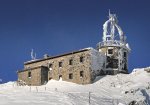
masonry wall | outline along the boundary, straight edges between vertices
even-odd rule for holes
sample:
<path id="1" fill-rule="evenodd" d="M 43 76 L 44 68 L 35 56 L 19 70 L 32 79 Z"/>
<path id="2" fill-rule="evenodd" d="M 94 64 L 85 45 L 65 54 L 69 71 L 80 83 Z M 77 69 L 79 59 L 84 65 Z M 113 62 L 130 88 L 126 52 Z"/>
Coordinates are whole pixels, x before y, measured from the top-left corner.
<path id="1" fill-rule="evenodd" d="M 106 70 L 105 68 L 106 74 L 107 74 L 111 75 L 121 73 L 128 73 L 128 54 L 127 50 L 123 49 L 122 49 L 120 53 L 120 49 L 122 48 L 118 47 L 114 47 L 108 46 L 110 47 L 104 47 L 99 50 L 99 51 L 107 56 L 106 62 L 107 61 L 105 64 L 106 64 L 105 66 Z M 112 54 L 109 54 L 109 51 L 107 50 L 112 49 Z M 124 52 L 126 52 L 126 57 L 123 56 Z M 123 60 L 120 59 L 125 59 Z"/>
<path id="2" fill-rule="evenodd" d="M 80 84 L 87 84 L 92 82 L 91 66 L 90 51 L 88 50 L 86 51 L 80 52 L 73 54 L 66 55 L 64 56 L 58 57 L 51 59 L 46 59 L 41 61 L 30 63 L 25 64 L 24 67 L 25 69 L 30 68 L 34 68 L 40 66 L 45 66 L 49 69 L 48 74 L 48 80 L 53 79 L 58 80 L 62 79 L 64 81 L 72 82 Z M 38 84 L 40 84 L 41 80 L 38 79 L 41 78 L 40 73 L 40 69 L 34 69 L 32 72 L 33 78 L 31 80 L 33 85 Z M 27 77 L 27 73 L 25 71 L 24 73 L 20 72 L 18 75 L 18 78 L 21 79 L 25 80 L 28 83 L 26 84 L 30 84 L 30 82 Z M 83 57 L 83 62 L 80 62 L 80 57 Z M 69 60 L 72 59 L 72 65 L 69 64 Z M 59 62 L 62 62 L 62 67 L 59 67 Z M 72 78 L 69 78 L 69 75 L 72 74 Z M 49 67 L 51 63 L 52 67 Z M 81 71 L 83 75 L 81 77 Z M 33 84 L 34 83 L 36 84 Z"/>
<path id="3" fill-rule="evenodd" d="M 41 73 L 43 70 L 45 73 L 46 70 L 45 69 L 47 68 L 43 67 L 45 68 L 41 67 L 36 67 L 36 68 L 24 70 L 20 72 L 18 72 L 18 82 L 20 82 L 20 84 L 24 85 L 22 84 L 26 85 L 24 84 L 29 85 L 34 85 L 32 86 L 36 85 L 36 86 L 44 84 L 44 81 L 45 83 L 46 79 L 44 78 L 46 75 Z M 29 77 L 29 74 L 27 73 L 31 72 L 31 77 Z M 48 80 L 47 78 L 47 80 L 47 82 Z"/>

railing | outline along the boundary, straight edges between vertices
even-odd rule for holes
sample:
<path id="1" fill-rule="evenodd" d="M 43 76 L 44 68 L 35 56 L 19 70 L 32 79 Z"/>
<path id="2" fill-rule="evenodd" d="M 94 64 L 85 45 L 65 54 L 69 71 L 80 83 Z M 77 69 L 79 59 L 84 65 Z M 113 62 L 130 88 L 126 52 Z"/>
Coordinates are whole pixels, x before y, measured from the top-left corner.
<path id="1" fill-rule="evenodd" d="M 100 47 L 105 46 L 122 46 L 126 44 L 119 41 L 115 40 L 114 41 L 110 40 L 111 41 L 100 42 L 96 45 Z"/>

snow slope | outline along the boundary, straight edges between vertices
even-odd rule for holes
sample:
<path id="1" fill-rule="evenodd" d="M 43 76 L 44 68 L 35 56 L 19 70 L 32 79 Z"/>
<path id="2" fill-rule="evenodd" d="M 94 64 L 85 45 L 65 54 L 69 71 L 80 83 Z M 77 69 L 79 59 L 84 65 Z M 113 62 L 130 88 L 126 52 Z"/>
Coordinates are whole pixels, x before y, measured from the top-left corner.
<path id="1" fill-rule="evenodd" d="M 96 78 L 94 83 L 92 84 L 84 85 L 80 85 L 63 81 L 57 81 L 53 80 L 49 81 L 46 85 L 40 86 L 18 86 L 17 87 L 16 82 L 10 82 L 3 84 L 0 85 L 0 105 L 90 105 L 102 105 L 127 105 L 131 102 L 136 101 L 141 105 L 150 105 L 150 73 L 148 73 L 142 69 L 134 69 L 132 73 L 130 74 L 120 74 L 113 76 L 109 75 L 105 76 L 101 76 Z"/>

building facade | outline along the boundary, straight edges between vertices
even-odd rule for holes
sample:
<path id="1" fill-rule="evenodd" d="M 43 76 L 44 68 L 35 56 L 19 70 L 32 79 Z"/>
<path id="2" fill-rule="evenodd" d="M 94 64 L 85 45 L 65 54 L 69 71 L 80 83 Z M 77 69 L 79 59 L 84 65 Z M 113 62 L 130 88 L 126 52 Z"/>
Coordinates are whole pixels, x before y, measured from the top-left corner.
<path id="1" fill-rule="evenodd" d="M 75 83 L 80 84 L 88 84 L 93 82 L 97 75 L 104 75 L 108 74 L 109 75 L 113 75 L 119 73 L 128 73 L 128 54 L 130 50 L 128 43 L 126 43 L 126 38 L 121 29 L 118 25 L 118 22 L 115 14 L 109 14 L 109 20 L 106 21 L 103 26 L 103 41 L 98 43 L 97 45 L 97 49 L 91 48 L 87 48 L 72 52 L 55 56 L 50 57 L 46 55 L 41 59 L 33 59 L 24 63 L 24 69 L 18 71 L 18 83 L 22 85 L 41 85 L 45 84 L 50 80 L 52 79 L 57 80 L 61 80 Z M 119 37 L 117 40 L 116 37 L 119 33 Z M 117 29 L 118 33 L 116 33 L 115 29 Z M 34 58 L 33 55 L 32 58 Z"/>
<path id="2" fill-rule="evenodd" d="M 29 61 L 24 63 L 24 70 L 18 71 L 18 82 L 22 83 L 20 84 L 35 85 L 42 85 L 48 82 L 48 80 L 54 79 L 55 80 L 60 80 L 77 83 L 80 84 L 87 84 L 92 83 L 98 73 L 103 67 L 105 59 L 105 56 L 99 53 L 99 52 L 92 48 L 86 48 L 88 49 L 84 49 L 77 51 L 56 56 L 43 58 L 44 59 Z"/>

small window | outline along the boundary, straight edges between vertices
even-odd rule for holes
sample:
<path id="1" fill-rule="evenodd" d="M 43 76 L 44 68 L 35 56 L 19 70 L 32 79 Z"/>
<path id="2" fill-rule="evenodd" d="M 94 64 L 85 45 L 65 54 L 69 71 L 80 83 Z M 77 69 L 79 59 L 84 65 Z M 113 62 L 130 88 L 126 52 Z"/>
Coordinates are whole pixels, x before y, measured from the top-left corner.
<path id="1" fill-rule="evenodd" d="M 59 67 L 62 67 L 62 62 L 59 62 Z"/>
<path id="2" fill-rule="evenodd" d="M 31 78 L 31 72 L 28 72 L 28 78 Z"/>
<path id="3" fill-rule="evenodd" d="M 80 61 L 81 63 L 84 62 L 84 57 L 80 57 Z"/>
<path id="4" fill-rule="evenodd" d="M 69 79 L 73 79 L 73 74 L 71 72 L 69 75 Z"/>
<path id="5" fill-rule="evenodd" d="M 109 37 L 107 37 L 107 41 L 111 40 L 111 38 Z"/>
<path id="6" fill-rule="evenodd" d="M 48 79 L 51 80 L 53 78 L 51 77 Z"/>
<path id="7" fill-rule="evenodd" d="M 108 54 L 113 54 L 113 49 L 108 49 Z"/>
<path id="8" fill-rule="evenodd" d="M 62 79 L 62 75 L 59 75 L 59 80 Z"/>
<path id="9" fill-rule="evenodd" d="M 53 65 L 50 63 L 48 67 L 51 68 L 52 68 Z"/>
<path id="10" fill-rule="evenodd" d="M 70 59 L 69 61 L 69 65 L 73 65 L 73 59 Z"/>
<path id="11" fill-rule="evenodd" d="M 124 57 L 127 57 L 127 53 L 125 51 L 124 53 Z"/>
<path id="12" fill-rule="evenodd" d="M 83 73 L 85 72 L 81 71 L 80 72 L 80 77 L 83 77 L 84 74 Z"/>

